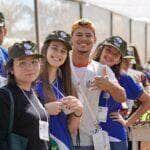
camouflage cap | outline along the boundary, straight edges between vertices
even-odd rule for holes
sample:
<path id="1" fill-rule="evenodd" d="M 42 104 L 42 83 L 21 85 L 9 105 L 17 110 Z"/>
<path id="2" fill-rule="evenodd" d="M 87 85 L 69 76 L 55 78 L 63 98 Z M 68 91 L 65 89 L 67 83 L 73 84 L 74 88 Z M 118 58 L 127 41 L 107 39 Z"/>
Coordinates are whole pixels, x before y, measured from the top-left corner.
<path id="1" fill-rule="evenodd" d="M 63 31 L 57 30 L 58 31 L 53 31 L 52 33 L 47 36 L 44 42 L 45 43 L 53 41 L 60 41 L 64 43 L 68 49 L 69 50 L 73 49 L 72 48 L 71 46 L 70 35 L 69 34 Z"/>
<path id="2" fill-rule="evenodd" d="M 0 27 L 6 26 L 5 25 L 5 20 L 4 16 L 2 12 L 0 12 Z"/>
<path id="3" fill-rule="evenodd" d="M 127 49 L 127 42 L 122 39 L 121 37 L 117 36 L 113 36 L 111 37 L 110 37 L 105 40 L 104 41 L 102 44 L 103 45 L 109 45 L 114 47 L 115 48 L 124 56 Z"/>
<path id="4" fill-rule="evenodd" d="M 127 48 L 125 55 L 123 58 L 126 59 L 131 59 L 132 63 L 132 64 L 136 64 L 134 53 L 134 50 L 130 48 Z"/>
<path id="5" fill-rule="evenodd" d="M 9 55 L 10 59 L 13 59 L 21 57 L 30 56 L 34 56 L 38 58 L 42 58 L 43 56 L 41 54 L 37 53 L 36 48 L 37 47 L 36 44 L 30 41 L 24 41 L 20 43 L 15 43 L 13 46 L 9 47 Z"/>
<path id="6" fill-rule="evenodd" d="M 134 52 L 133 50 L 128 48 L 126 51 L 125 56 L 122 58 L 126 58 L 135 59 Z"/>

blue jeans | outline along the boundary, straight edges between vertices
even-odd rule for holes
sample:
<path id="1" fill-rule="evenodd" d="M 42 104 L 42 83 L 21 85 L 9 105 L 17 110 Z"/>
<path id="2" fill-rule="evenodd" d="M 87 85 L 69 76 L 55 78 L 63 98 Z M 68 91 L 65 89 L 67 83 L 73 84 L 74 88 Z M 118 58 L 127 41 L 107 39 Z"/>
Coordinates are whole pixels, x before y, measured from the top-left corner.
<path id="1" fill-rule="evenodd" d="M 122 141 L 120 142 L 110 142 L 110 146 L 111 150 L 128 150 L 128 146 L 127 141 Z"/>

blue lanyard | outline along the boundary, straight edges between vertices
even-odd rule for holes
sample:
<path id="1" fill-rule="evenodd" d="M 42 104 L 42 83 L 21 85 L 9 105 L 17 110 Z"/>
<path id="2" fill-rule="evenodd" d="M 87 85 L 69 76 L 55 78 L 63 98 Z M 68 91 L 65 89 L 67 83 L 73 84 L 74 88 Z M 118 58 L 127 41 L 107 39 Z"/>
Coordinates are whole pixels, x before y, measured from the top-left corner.
<path id="1" fill-rule="evenodd" d="M 51 83 L 52 87 L 56 90 L 56 94 L 55 95 L 57 99 L 60 99 L 60 96 L 62 97 L 65 97 L 64 94 L 59 90 L 59 88 L 58 88 L 58 80 L 57 79 L 56 86 L 53 83 Z M 61 95 L 59 96 L 59 95 Z M 54 93 L 55 93 L 55 92 Z"/>

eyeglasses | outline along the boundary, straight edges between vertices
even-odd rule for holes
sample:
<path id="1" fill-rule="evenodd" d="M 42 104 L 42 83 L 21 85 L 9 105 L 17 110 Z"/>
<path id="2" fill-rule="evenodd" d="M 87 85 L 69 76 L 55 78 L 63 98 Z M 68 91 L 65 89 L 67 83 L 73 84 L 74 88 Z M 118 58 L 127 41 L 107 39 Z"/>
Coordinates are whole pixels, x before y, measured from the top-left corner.
<path id="1" fill-rule="evenodd" d="M 34 59 L 30 61 L 28 60 L 29 61 L 25 60 L 16 60 L 15 64 L 16 62 L 16 66 L 17 66 L 22 69 L 25 69 L 29 67 L 30 66 L 35 67 L 35 68 L 40 64 L 40 60 L 38 59 Z"/>

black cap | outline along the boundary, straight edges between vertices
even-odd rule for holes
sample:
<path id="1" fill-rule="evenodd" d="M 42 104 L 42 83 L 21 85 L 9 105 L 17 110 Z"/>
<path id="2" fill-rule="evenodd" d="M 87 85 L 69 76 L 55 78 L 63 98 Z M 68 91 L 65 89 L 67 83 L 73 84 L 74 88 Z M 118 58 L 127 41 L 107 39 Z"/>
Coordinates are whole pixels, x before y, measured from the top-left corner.
<path id="1" fill-rule="evenodd" d="M 71 50 L 72 49 L 70 41 L 70 35 L 67 33 L 63 31 L 57 30 L 59 31 L 54 31 L 46 37 L 45 41 L 43 42 L 45 43 L 56 40 L 57 41 L 61 41 L 62 42 L 67 46 L 68 50 Z"/>
<path id="2" fill-rule="evenodd" d="M 127 45 L 126 41 L 121 38 L 122 37 L 117 36 L 113 36 L 111 37 L 110 37 L 103 42 L 102 45 L 108 45 L 112 46 L 118 50 L 124 57 L 125 54 L 127 49 Z"/>
<path id="3" fill-rule="evenodd" d="M 43 56 L 41 54 L 37 53 L 36 48 L 36 44 L 30 41 L 24 41 L 20 43 L 15 43 L 14 45 L 9 48 L 9 55 L 10 59 L 13 59 L 26 56 L 34 56 L 38 58 L 42 58 Z"/>
<path id="4" fill-rule="evenodd" d="M 4 16 L 2 12 L 0 12 L 0 27 L 6 26 L 5 25 L 5 20 Z"/>

